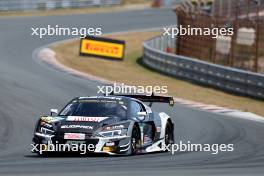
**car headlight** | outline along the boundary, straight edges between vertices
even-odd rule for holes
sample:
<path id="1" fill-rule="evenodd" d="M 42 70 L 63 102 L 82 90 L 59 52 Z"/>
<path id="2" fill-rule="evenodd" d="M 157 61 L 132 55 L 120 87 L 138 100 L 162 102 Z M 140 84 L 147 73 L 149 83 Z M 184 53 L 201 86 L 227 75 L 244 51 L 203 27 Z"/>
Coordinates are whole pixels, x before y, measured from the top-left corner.
<path id="1" fill-rule="evenodd" d="M 98 135 L 101 137 L 111 137 L 126 136 L 127 134 L 127 129 L 118 129 L 120 130 L 105 131 L 98 132 Z"/>
<path id="2" fill-rule="evenodd" d="M 49 123 L 44 121 L 40 121 L 40 126 L 43 126 L 47 128 L 52 128 L 53 127 L 52 124 Z"/>

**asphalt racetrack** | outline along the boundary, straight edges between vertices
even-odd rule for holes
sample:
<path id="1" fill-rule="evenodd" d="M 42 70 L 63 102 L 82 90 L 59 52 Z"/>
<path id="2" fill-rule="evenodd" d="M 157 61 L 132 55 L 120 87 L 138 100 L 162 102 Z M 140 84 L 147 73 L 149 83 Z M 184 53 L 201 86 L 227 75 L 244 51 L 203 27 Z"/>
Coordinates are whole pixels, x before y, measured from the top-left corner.
<path id="1" fill-rule="evenodd" d="M 75 96 L 96 95 L 98 83 L 69 75 L 65 73 L 52 69 L 32 59 L 32 52 L 37 48 L 59 40 L 65 39 L 65 37 L 47 37 L 40 39 L 35 36 L 31 36 L 31 27 L 39 27 L 56 24 L 67 27 L 83 27 L 84 25 L 92 27 L 102 27 L 104 33 L 156 27 L 175 24 L 175 14 L 167 10 L 144 10 L 135 12 L 120 12 L 105 14 L 97 14 L 65 16 L 36 17 L 0 18 L 0 175 L 64 175 L 132 175 L 165 175 L 198 176 L 215 175 L 219 176 L 264 175 L 264 123 L 258 122 L 205 112 L 178 105 L 173 108 L 163 105 L 154 105 L 155 109 L 166 111 L 175 120 L 175 133 L 176 143 L 180 140 L 196 143 L 233 143 L 235 151 L 231 152 L 223 152 L 216 155 L 206 152 L 186 152 L 173 155 L 169 153 L 160 153 L 127 157 L 92 156 L 88 157 L 63 157 L 41 158 L 30 152 L 33 129 L 36 121 L 40 116 L 48 113 L 50 108 L 59 108 Z"/>

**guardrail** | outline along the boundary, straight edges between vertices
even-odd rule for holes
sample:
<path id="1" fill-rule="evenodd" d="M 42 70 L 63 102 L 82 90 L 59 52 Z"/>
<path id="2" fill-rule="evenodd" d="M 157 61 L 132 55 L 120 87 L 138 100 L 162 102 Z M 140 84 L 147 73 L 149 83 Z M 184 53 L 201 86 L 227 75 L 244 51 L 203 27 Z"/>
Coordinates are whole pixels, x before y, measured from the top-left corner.
<path id="1" fill-rule="evenodd" d="M 121 4 L 121 0 L 0 0 L 0 11 L 18 11 L 37 10 L 46 10 L 64 8 L 77 8 L 84 7 L 99 6 L 103 6 L 116 5 Z"/>
<path id="2" fill-rule="evenodd" d="M 213 64 L 192 58 L 177 55 L 173 54 L 167 53 L 164 45 L 171 42 L 164 42 L 165 39 L 162 37 L 157 37 L 155 38 L 144 42 L 143 46 L 144 48 L 143 62 L 146 66 L 150 68 L 174 77 L 179 78 L 197 83 L 238 94 L 257 98 L 264 99 L 264 75 L 256 73 L 241 70 L 224 66 Z"/>

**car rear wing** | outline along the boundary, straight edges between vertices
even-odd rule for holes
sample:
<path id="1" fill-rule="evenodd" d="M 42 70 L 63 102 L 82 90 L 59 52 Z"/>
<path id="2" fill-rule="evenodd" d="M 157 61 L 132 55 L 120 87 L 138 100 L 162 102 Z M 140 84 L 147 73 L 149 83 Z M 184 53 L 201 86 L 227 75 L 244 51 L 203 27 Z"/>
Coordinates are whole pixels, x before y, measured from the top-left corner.
<path id="1" fill-rule="evenodd" d="M 110 95 L 121 96 L 129 97 L 132 98 L 137 99 L 143 102 L 150 102 L 151 104 L 154 103 L 167 103 L 171 106 L 174 106 L 174 99 L 173 97 L 165 96 L 157 96 L 153 94 L 151 95 L 145 95 L 129 94 L 115 94 L 111 93 Z"/>

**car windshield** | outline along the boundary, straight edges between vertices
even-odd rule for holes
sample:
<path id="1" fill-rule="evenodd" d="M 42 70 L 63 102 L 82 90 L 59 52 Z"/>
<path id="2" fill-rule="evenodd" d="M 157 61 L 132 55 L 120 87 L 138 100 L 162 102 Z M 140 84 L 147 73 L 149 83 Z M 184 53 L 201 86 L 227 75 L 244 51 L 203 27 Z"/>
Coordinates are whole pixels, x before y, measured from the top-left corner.
<path id="1" fill-rule="evenodd" d="M 60 113 L 59 115 L 62 116 L 76 116 L 95 117 L 117 117 L 126 118 L 127 111 L 127 107 L 122 103 L 115 101 L 100 101 L 96 100 L 90 101 L 92 100 L 88 101 L 74 101 L 66 106 Z"/>

